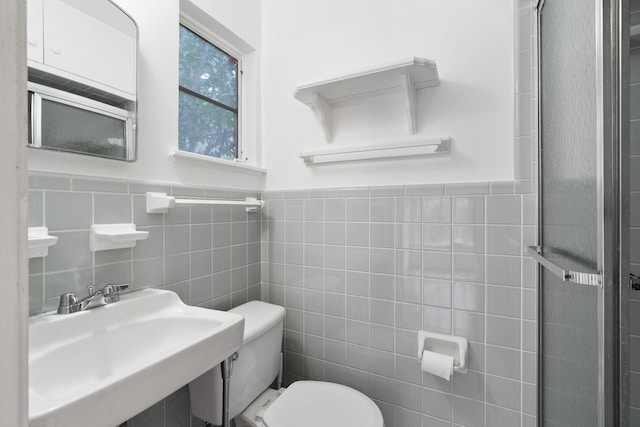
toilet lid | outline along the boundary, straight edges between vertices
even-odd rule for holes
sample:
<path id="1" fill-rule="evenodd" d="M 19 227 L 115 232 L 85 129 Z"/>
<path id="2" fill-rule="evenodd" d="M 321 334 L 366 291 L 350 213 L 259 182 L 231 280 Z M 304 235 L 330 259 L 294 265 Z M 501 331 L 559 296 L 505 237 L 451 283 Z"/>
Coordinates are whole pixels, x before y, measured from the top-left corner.
<path id="1" fill-rule="evenodd" d="M 268 427 L 328 427 L 351 427 L 355 426 L 368 427 L 383 427 L 384 423 L 381 412 L 375 403 L 365 395 L 354 389 L 335 383 L 311 381 L 297 381 L 288 387 L 286 391 L 268 407 L 264 414 L 263 422 Z"/>

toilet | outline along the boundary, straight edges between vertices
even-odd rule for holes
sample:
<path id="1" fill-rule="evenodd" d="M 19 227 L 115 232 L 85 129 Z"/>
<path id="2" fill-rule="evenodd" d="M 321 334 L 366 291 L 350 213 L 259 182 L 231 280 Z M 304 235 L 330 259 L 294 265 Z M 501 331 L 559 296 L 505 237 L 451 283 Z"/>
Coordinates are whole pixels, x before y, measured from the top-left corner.
<path id="1" fill-rule="evenodd" d="M 283 307 L 259 301 L 251 301 L 229 311 L 242 315 L 245 319 L 243 343 L 238 352 L 238 358 L 234 361 L 230 386 L 230 417 L 234 420 L 236 427 L 352 427 L 356 425 L 362 427 L 384 427 L 382 415 L 378 407 L 370 398 L 358 391 L 340 384 L 321 381 L 298 381 L 285 388 L 274 389 L 269 388 L 276 379 L 279 388 L 281 380 L 281 349 L 285 311 Z M 189 384 L 192 414 L 209 423 L 219 426 L 222 422 L 222 378 L 219 366 L 198 377 Z"/>

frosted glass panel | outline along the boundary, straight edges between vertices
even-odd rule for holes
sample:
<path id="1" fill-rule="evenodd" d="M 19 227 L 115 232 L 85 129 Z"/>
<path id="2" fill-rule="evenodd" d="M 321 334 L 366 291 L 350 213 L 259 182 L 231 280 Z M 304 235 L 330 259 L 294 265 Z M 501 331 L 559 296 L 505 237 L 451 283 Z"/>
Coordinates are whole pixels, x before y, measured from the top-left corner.
<path id="1" fill-rule="evenodd" d="M 540 16 L 541 70 L 541 168 L 542 244 L 545 257 L 565 268 L 580 271 L 593 272 L 597 270 L 598 230 L 597 178 L 596 174 L 597 156 L 596 138 L 597 132 L 595 0 L 546 0 Z M 543 426 L 597 426 L 598 414 L 598 296 L 600 288 L 566 283 L 544 270 L 542 277 L 542 409 Z"/>
<path id="2" fill-rule="evenodd" d="M 42 147 L 95 155 L 120 159 L 127 159 L 126 121 L 53 101 L 43 99 L 41 119 L 42 123 Z"/>

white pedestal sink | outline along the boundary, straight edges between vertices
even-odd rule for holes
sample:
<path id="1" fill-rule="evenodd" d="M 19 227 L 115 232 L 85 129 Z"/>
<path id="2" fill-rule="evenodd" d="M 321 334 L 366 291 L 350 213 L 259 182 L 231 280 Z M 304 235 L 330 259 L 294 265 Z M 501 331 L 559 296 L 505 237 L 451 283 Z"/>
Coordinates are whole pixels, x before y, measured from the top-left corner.
<path id="1" fill-rule="evenodd" d="M 29 424 L 33 427 L 49 426 L 68 427 L 81 426 L 112 427 L 130 418 L 215 366 L 239 349 L 243 338 L 244 319 L 236 314 L 185 305 L 174 292 L 162 290 L 148 289 L 123 295 L 119 302 L 72 314 L 59 315 L 52 312 L 32 317 L 29 321 Z"/>

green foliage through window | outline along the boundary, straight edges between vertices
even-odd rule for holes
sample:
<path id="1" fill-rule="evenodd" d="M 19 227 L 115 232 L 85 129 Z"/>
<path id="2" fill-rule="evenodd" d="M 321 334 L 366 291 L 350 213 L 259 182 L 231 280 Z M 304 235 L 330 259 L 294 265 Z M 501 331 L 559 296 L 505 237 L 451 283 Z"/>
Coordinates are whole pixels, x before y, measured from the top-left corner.
<path id="1" fill-rule="evenodd" d="M 180 26 L 179 93 L 179 150 L 231 160 L 238 158 L 238 61 L 234 58 L 182 25 Z"/>

